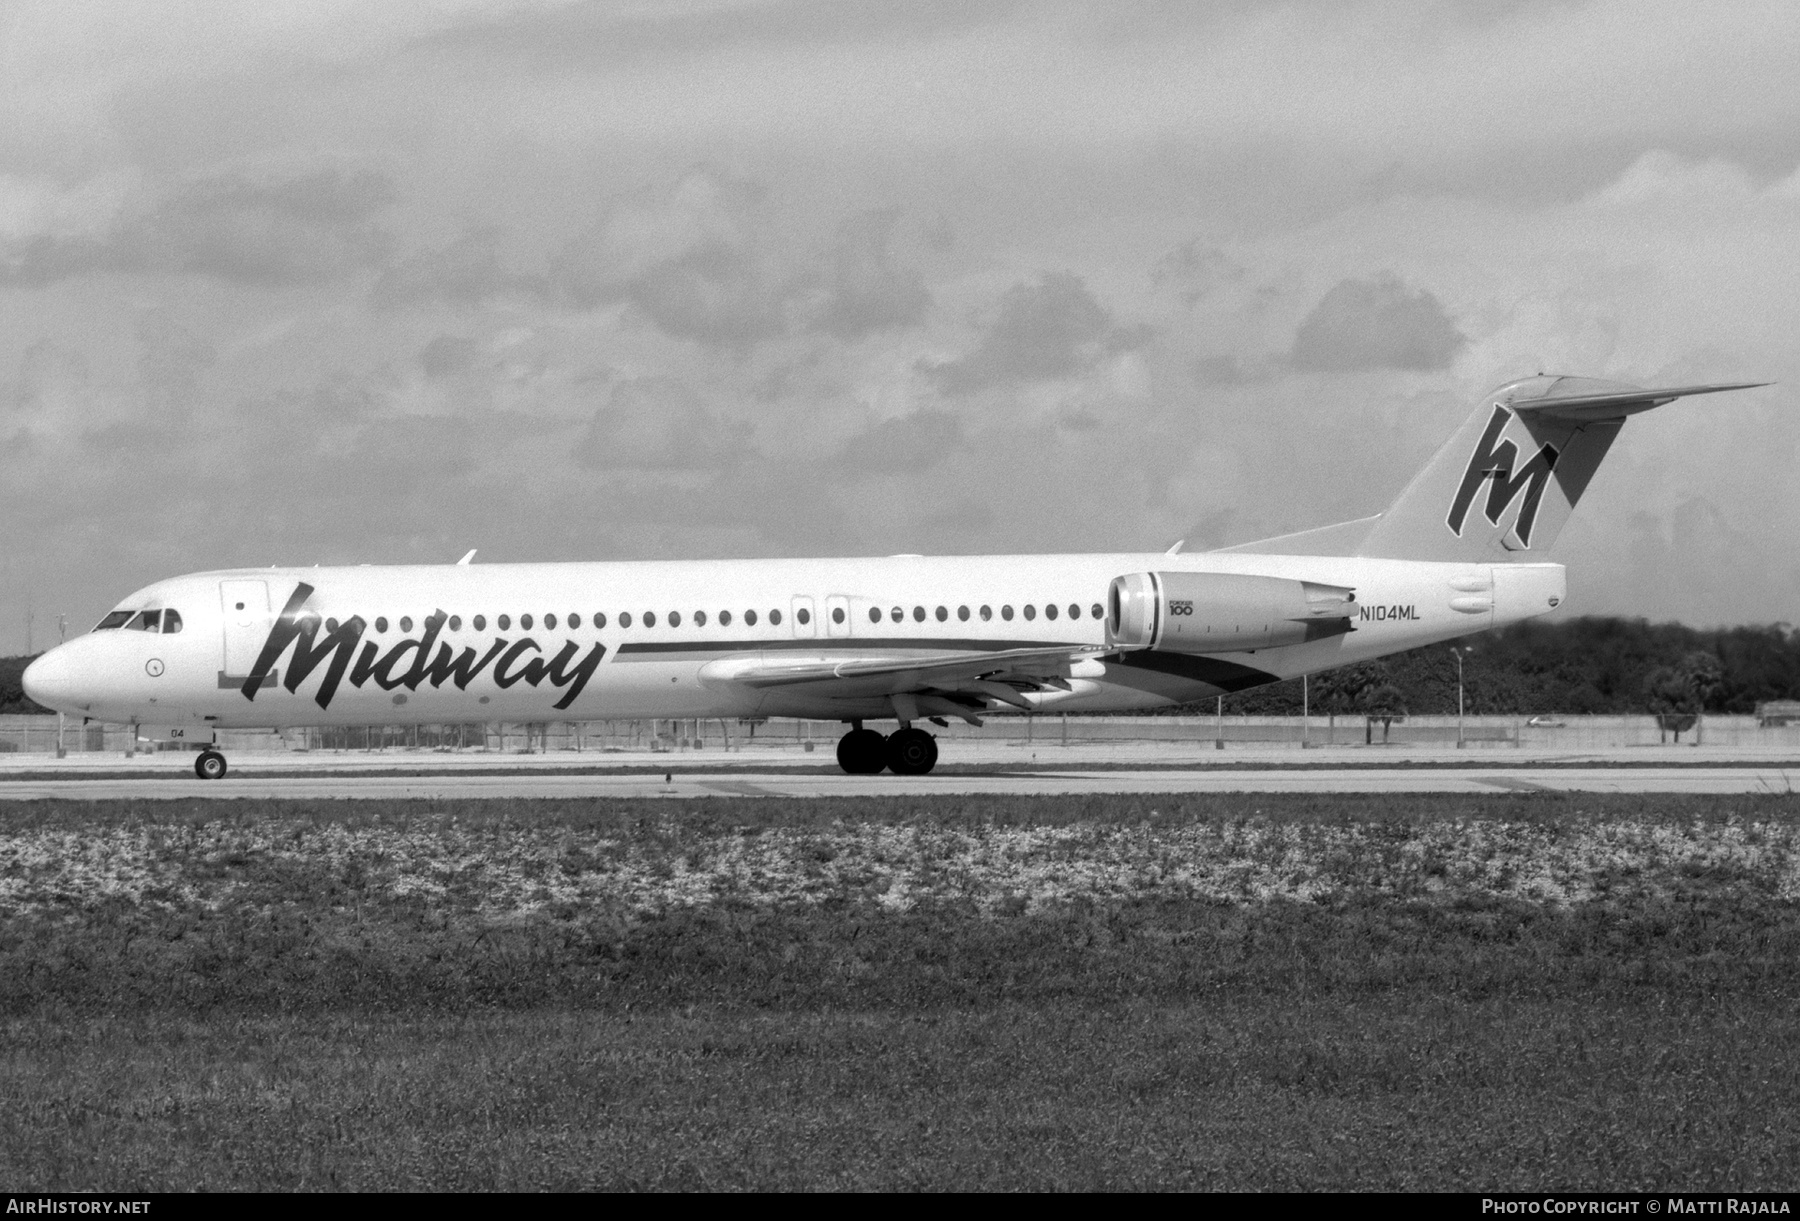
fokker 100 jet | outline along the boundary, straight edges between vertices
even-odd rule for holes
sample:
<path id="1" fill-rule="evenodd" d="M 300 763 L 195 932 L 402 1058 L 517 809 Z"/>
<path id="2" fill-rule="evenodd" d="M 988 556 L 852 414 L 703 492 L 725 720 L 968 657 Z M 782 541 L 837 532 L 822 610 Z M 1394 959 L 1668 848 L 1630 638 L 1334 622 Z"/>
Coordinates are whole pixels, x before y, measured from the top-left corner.
<path id="1" fill-rule="evenodd" d="M 1144 711 L 1179 705 L 1483 631 L 1552 611 L 1565 597 L 1565 567 L 1542 560 L 1628 417 L 1684 396 L 1745 388 L 1756 383 L 1645 389 L 1583 378 L 1538 375 L 1493 391 L 1383 515 L 1208 552 L 469 565 L 238 569 L 174 577 L 132 593 L 85 635 L 51 650 L 26 669 L 23 687 L 37 703 L 86 720 L 132 724 L 141 738 L 204 744 L 195 772 L 208 780 L 225 776 L 226 758 L 213 747 L 219 729 L 629 718 L 797 717 L 846 722 L 836 755 L 846 773 L 928 773 L 938 757 L 934 737 L 919 725 L 1000 713 Z M 893 721 L 899 728 L 885 735 L 867 724 Z"/>

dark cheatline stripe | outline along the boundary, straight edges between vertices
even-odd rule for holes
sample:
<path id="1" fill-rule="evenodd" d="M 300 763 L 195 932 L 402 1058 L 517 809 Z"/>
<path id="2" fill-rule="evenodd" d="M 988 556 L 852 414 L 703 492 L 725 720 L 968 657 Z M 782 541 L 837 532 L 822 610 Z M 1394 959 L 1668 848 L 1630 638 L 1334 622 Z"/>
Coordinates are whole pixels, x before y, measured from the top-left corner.
<path id="1" fill-rule="evenodd" d="M 1279 681 L 1277 676 L 1254 668 L 1216 658 L 1155 651 L 1146 651 L 1108 656 L 1106 664 L 1153 671 L 1207 684 L 1226 692 L 1233 692 Z"/>
<path id="2" fill-rule="evenodd" d="M 714 653 L 742 653 L 780 651 L 815 651 L 826 650 L 863 651 L 885 649 L 904 649 L 942 651 L 996 652 L 1016 649 L 1083 648 L 1082 642 L 1007 639 L 929 638 L 884 638 L 859 636 L 855 637 L 819 637 L 807 639 L 665 642 L 623 642 L 617 648 L 618 655 Z"/>
<path id="3" fill-rule="evenodd" d="M 218 690 L 241 690 L 249 676 L 232 676 L 221 670 L 218 674 Z M 272 669 L 260 679 L 259 690 L 270 690 L 278 686 L 280 669 Z"/>

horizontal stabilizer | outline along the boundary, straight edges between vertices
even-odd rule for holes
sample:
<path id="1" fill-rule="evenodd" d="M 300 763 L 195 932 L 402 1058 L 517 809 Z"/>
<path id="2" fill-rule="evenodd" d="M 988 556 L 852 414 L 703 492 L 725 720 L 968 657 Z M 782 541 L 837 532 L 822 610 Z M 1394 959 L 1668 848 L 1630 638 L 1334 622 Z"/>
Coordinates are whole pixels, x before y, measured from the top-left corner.
<path id="1" fill-rule="evenodd" d="M 1601 392 L 1557 394 L 1554 388 L 1549 394 L 1532 398 L 1512 399 L 1507 405 L 1516 412 L 1527 412 L 1539 417 L 1580 422 L 1619 418 L 1654 408 L 1683 397 L 1765 386 L 1771 383 L 1724 383 L 1665 388 L 1623 388 Z M 1588 379 L 1563 378 L 1558 383 L 1580 383 Z"/>

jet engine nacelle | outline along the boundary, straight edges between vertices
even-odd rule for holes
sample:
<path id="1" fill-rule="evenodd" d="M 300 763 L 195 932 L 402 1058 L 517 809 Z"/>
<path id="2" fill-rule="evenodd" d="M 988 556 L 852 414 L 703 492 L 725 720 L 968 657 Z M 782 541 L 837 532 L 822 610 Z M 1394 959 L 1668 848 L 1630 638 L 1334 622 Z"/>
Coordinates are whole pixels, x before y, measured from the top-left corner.
<path id="1" fill-rule="evenodd" d="M 1234 652 L 1301 643 L 1348 632 L 1357 609 L 1353 589 L 1288 578 L 1218 573 L 1155 572 L 1129 574 L 1115 578 L 1110 587 L 1108 626 L 1110 643 L 1126 649 L 1149 649 L 1198 654 Z"/>

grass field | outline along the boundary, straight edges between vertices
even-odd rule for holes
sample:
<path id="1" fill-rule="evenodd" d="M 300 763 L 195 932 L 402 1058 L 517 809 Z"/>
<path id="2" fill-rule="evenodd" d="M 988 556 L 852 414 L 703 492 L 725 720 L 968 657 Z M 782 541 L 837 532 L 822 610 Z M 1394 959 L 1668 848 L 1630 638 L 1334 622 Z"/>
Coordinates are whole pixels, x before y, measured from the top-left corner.
<path id="1" fill-rule="evenodd" d="M 291 1187 L 1329 1187 L 1794 1189 L 1800 1168 L 1800 799 L 1527 795 L 627 802 L 47 803 L 9 807 L 0 835 L 0 1183 L 29 1190 Z"/>

